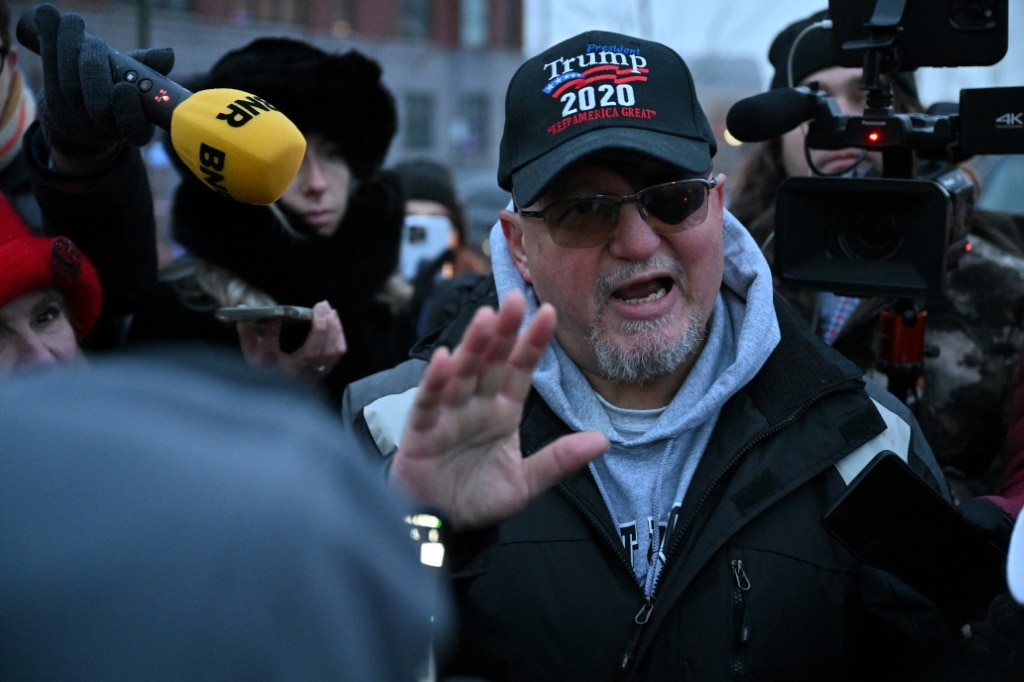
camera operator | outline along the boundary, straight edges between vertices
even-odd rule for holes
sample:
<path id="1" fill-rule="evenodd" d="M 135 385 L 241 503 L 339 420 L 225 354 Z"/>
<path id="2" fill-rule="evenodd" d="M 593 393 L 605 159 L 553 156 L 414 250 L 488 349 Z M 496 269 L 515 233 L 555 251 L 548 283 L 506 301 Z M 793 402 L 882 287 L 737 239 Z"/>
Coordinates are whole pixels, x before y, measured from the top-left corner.
<path id="1" fill-rule="evenodd" d="M 1024 217 L 975 210 L 968 252 L 944 278 L 940 291 L 926 302 L 925 361 L 913 408 L 950 482 L 952 490 L 961 501 L 997 490 L 1005 456 L 1002 440 L 1007 431 L 1011 386 L 1024 332 Z M 878 175 L 881 170 L 881 155 L 857 149 L 803 151 L 807 124 L 758 145 L 747 158 L 728 208 L 748 227 L 771 263 L 773 254 L 776 189 L 786 177 L 812 174 L 808 159 L 821 174 L 855 177 Z M 862 68 L 837 66 L 833 56 L 830 31 L 813 26 L 829 16 L 825 10 L 789 25 L 773 40 L 768 57 L 775 70 L 771 88 L 817 84 L 848 116 L 863 113 Z M 876 368 L 880 311 L 892 300 L 879 298 L 858 299 L 783 286 L 775 272 L 776 290 L 794 305 L 814 331 L 877 379 L 887 381 Z M 912 72 L 896 72 L 890 76 L 896 113 L 923 112 Z M 792 80 L 787 70 L 791 60 Z"/>

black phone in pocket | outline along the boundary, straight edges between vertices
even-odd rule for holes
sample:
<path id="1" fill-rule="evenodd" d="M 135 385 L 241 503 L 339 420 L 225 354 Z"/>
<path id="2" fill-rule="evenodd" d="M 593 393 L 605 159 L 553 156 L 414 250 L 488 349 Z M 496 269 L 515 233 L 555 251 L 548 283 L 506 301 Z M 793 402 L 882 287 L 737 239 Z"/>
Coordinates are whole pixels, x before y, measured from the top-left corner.
<path id="1" fill-rule="evenodd" d="M 984 617 L 990 600 L 1005 588 L 1005 552 L 981 531 L 964 520 L 957 509 L 924 481 L 895 453 L 883 451 L 852 481 L 845 492 L 825 514 L 823 521 L 828 530 L 865 563 L 893 574 L 937 604 L 951 624 L 961 624 Z"/>

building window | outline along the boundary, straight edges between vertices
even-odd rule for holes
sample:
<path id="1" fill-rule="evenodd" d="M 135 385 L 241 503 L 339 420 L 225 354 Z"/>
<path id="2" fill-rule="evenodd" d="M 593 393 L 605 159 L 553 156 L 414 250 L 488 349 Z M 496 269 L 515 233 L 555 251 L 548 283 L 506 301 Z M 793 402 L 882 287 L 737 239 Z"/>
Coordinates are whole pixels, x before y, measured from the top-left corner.
<path id="1" fill-rule="evenodd" d="M 460 41 L 463 48 L 480 48 L 487 46 L 489 34 L 489 21 L 488 0 L 461 0 L 460 7 Z"/>
<path id="2" fill-rule="evenodd" d="M 412 150 L 423 150 L 431 148 L 433 144 L 434 112 L 434 102 L 432 96 L 425 94 L 406 94 L 405 99 L 405 119 L 403 128 L 405 132 L 405 148 Z"/>
<path id="3" fill-rule="evenodd" d="M 430 37 L 431 31 L 431 0 L 405 0 L 402 4 L 402 10 L 400 22 L 400 34 L 403 38 L 426 39 Z"/>
<path id="4" fill-rule="evenodd" d="M 454 154 L 464 157 L 471 157 L 480 156 L 487 147 L 488 111 L 488 97 L 484 94 L 468 94 L 461 97 L 458 113 L 454 118 L 450 130 L 450 140 Z"/>
<path id="5" fill-rule="evenodd" d="M 504 25 L 505 30 L 504 39 L 504 46 L 513 46 L 518 47 L 522 45 L 522 29 L 523 10 L 521 0 L 508 0 L 505 5 L 506 11 Z"/>

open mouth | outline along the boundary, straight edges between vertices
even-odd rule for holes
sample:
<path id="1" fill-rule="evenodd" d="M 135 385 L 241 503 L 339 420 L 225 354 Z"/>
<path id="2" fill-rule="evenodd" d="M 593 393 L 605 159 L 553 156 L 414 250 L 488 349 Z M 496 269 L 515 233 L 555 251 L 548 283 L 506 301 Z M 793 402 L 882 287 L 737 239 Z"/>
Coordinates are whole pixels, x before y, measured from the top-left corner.
<path id="1" fill-rule="evenodd" d="M 656 301 L 666 296 L 674 285 L 670 277 L 660 277 L 653 279 L 628 285 L 612 292 L 612 297 L 631 305 L 637 305 Z"/>

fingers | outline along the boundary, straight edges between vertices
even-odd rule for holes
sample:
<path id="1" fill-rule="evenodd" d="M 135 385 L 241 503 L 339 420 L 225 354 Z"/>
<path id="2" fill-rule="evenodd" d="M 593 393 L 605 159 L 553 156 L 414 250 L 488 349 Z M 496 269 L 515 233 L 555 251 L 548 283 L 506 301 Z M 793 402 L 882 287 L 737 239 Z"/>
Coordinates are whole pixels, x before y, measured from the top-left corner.
<path id="1" fill-rule="evenodd" d="M 409 418 L 408 428 L 417 431 L 426 431 L 435 424 L 445 403 L 444 397 L 448 383 L 453 378 L 452 359 L 447 347 L 438 347 L 433 353 L 419 385 Z"/>
<path id="2" fill-rule="evenodd" d="M 121 137 L 129 143 L 135 146 L 142 146 L 146 144 L 152 139 L 155 129 L 146 116 L 141 100 L 135 87 L 127 83 L 119 83 L 114 86 L 109 100 L 114 121 Z"/>
<path id="3" fill-rule="evenodd" d="M 452 354 L 452 374 L 446 390 L 446 400 L 454 405 L 462 405 L 477 391 L 486 353 L 494 335 L 497 314 L 491 308 L 482 308 L 477 311 L 463 335 L 462 339 Z"/>
<path id="4" fill-rule="evenodd" d="M 280 321 L 248 322 L 239 322 L 236 326 L 243 355 L 250 366 L 267 368 L 278 366 L 281 353 L 279 345 Z"/>
<path id="5" fill-rule="evenodd" d="M 168 47 L 161 48 L 152 48 L 144 50 L 140 50 L 130 53 L 132 57 L 149 67 L 163 75 L 167 75 L 173 68 L 175 60 L 175 54 L 172 48 Z"/>
<path id="6" fill-rule="evenodd" d="M 533 499 L 608 450 L 610 443 L 604 435 L 598 432 L 590 431 L 574 433 L 561 437 L 522 461 L 529 492 L 529 498 Z"/>
<path id="7" fill-rule="evenodd" d="M 528 396 L 534 371 L 553 335 L 555 327 L 555 312 L 551 306 L 542 306 L 523 334 L 518 334 L 526 309 L 525 299 L 520 292 L 512 292 L 497 311 L 486 307 L 478 310 L 465 332 L 462 340 L 452 353 L 440 348 L 434 353 L 421 381 L 417 398 L 417 406 L 421 412 L 416 423 L 424 429 L 431 424 L 443 404 L 455 407 L 465 404 L 471 397 L 494 398 L 500 393 L 510 400 L 521 402 Z"/>
<path id="8" fill-rule="evenodd" d="M 502 390 L 511 397 L 522 402 L 529 393 L 534 371 L 541 360 L 554 335 L 557 319 L 556 310 L 549 304 L 542 304 L 513 349 L 509 361 L 509 367 Z"/>
<path id="9" fill-rule="evenodd" d="M 318 379 L 329 374 L 347 350 L 347 346 L 338 313 L 325 301 L 321 301 L 313 307 L 314 314 L 309 333 L 302 347 L 292 354 L 292 361 L 300 366 L 312 370 L 312 379 Z"/>
<path id="10" fill-rule="evenodd" d="M 113 78 L 110 65 L 109 48 L 102 42 L 92 36 L 83 36 L 79 53 L 79 72 L 82 85 L 81 94 L 86 111 L 92 119 L 106 126 L 112 126 L 114 115 L 112 109 Z"/>
<path id="11" fill-rule="evenodd" d="M 80 15 L 73 13 L 68 13 L 60 17 L 58 12 L 57 20 L 57 71 L 59 79 L 58 85 L 61 96 L 68 102 L 81 103 L 83 98 L 79 70 L 79 59 L 85 31 L 84 26 L 84 20 Z"/>
<path id="12" fill-rule="evenodd" d="M 250 366 L 261 366 L 260 361 L 260 337 L 253 322 L 240 322 L 236 326 L 240 342 L 240 346 L 244 358 Z"/>

